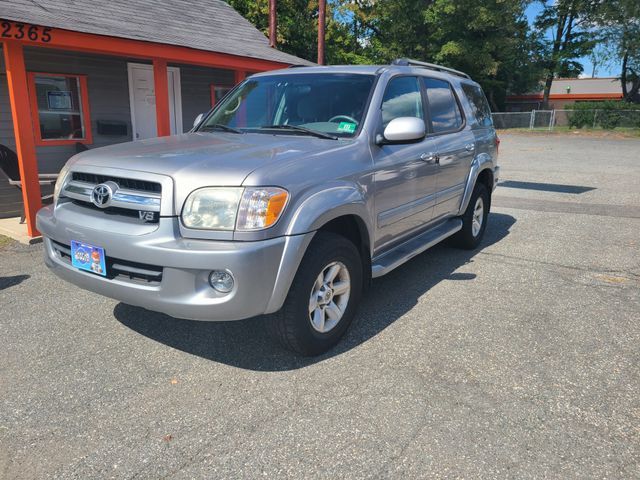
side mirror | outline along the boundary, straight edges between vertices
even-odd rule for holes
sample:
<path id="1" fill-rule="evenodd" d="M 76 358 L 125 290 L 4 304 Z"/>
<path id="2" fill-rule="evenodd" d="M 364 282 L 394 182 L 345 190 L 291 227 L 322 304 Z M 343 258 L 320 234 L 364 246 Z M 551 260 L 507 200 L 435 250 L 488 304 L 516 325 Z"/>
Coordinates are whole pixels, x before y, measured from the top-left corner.
<path id="1" fill-rule="evenodd" d="M 198 114 L 193 123 L 193 128 L 197 127 L 203 119 L 205 114 L 201 113 L 199 114 Z"/>
<path id="2" fill-rule="evenodd" d="M 390 143 L 409 143 L 418 141 L 424 138 L 426 134 L 426 129 L 424 120 L 414 117 L 399 117 L 390 121 L 381 137 L 377 139 L 379 144 Z"/>

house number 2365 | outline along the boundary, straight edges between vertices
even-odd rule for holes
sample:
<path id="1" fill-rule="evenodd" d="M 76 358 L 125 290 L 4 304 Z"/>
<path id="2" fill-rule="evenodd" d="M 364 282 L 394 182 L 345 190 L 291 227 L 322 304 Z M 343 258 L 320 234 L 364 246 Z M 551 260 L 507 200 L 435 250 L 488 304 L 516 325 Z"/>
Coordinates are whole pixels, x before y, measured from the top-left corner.
<path id="1" fill-rule="evenodd" d="M 0 24 L 0 37 L 5 38 L 18 39 L 18 40 L 22 39 L 34 41 L 41 41 L 47 43 L 52 40 L 51 32 L 53 28 L 47 27 L 41 27 L 34 25 L 6 21 L 2 21 Z"/>

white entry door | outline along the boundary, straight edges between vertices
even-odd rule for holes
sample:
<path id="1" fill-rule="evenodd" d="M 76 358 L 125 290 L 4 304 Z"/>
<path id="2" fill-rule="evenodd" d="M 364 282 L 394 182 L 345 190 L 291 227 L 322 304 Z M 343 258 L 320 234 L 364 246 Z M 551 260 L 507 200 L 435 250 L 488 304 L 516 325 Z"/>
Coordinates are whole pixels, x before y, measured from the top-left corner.
<path id="1" fill-rule="evenodd" d="M 138 140 L 156 137 L 157 135 L 155 87 L 154 82 L 153 65 L 144 64 L 128 63 L 128 70 L 133 139 Z M 171 134 L 182 133 L 182 115 L 180 87 L 180 72 L 178 67 L 167 67 Z"/>

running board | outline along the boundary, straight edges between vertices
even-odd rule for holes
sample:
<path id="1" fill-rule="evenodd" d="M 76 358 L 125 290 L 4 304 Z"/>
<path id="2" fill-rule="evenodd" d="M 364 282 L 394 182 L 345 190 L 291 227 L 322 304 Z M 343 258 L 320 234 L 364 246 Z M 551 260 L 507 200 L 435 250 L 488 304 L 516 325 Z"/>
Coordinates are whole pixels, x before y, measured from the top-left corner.
<path id="1" fill-rule="evenodd" d="M 445 239 L 462 229 L 462 221 L 458 218 L 453 218 L 432 229 L 412 238 L 380 256 L 373 259 L 372 264 L 372 277 L 374 278 L 382 276 Z"/>

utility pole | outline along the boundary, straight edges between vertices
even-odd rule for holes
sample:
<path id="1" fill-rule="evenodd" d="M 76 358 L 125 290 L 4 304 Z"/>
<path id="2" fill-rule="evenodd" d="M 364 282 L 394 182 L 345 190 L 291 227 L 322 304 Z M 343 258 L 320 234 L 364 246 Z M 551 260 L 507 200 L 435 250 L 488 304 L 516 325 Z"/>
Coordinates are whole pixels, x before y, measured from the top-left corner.
<path id="1" fill-rule="evenodd" d="M 320 65 L 324 65 L 325 61 L 325 38 L 326 16 L 326 0 L 319 0 L 318 21 L 318 56 L 317 63 Z"/>
<path id="2" fill-rule="evenodd" d="M 269 41 L 270 47 L 275 48 L 277 44 L 277 19 L 276 6 L 277 0 L 269 0 Z"/>

